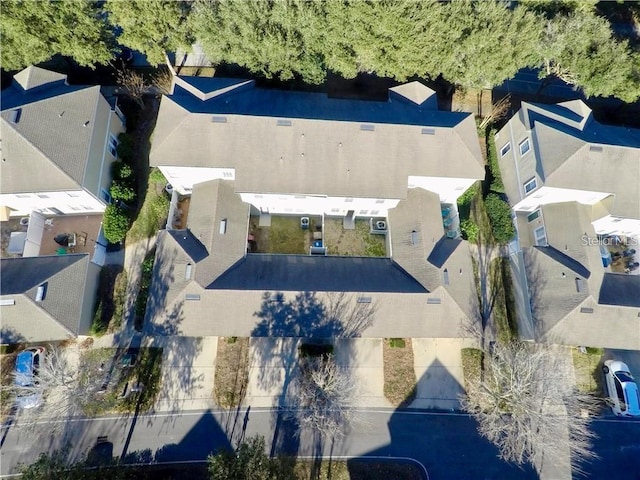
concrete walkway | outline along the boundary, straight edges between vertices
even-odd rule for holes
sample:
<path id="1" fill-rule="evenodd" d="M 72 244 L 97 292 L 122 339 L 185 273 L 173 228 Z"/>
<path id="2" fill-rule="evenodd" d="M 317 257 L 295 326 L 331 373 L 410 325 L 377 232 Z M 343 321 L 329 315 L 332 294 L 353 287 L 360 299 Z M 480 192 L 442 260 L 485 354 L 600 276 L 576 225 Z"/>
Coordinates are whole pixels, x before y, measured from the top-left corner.
<path id="1" fill-rule="evenodd" d="M 206 409 L 215 408 L 213 393 L 218 337 L 204 337 L 200 338 L 188 337 L 146 337 L 144 343 L 145 347 L 163 347 L 162 370 L 162 384 L 154 408 L 156 412 Z"/>
<path id="2" fill-rule="evenodd" d="M 452 338 L 448 339 L 422 339 L 412 339 L 416 377 L 418 381 L 417 395 L 410 407 L 415 408 L 421 408 L 451 410 L 458 410 L 460 406 L 459 398 L 464 392 L 464 379 L 462 367 L 461 349 L 468 347 L 477 347 L 477 341 L 473 339 Z"/>

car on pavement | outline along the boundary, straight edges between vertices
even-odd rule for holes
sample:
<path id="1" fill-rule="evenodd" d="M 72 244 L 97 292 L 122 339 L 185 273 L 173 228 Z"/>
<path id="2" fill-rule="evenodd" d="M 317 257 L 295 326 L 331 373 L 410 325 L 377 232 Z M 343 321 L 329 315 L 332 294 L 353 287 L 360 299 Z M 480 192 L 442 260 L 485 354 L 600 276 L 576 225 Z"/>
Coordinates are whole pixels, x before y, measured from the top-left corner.
<path id="1" fill-rule="evenodd" d="M 17 355 L 15 368 L 14 383 L 16 390 L 16 405 L 20 408 L 33 408 L 39 406 L 42 401 L 42 391 L 39 385 L 39 369 L 46 350 L 44 347 L 32 347 L 21 352 Z"/>
<path id="2" fill-rule="evenodd" d="M 626 364 L 621 361 L 613 360 L 607 360 L 602 368 L 605 378 L 605 383 L 607 392 L 607 402 L 611 407 L 613 413 L 619 416 L 640 416 L 640 395 L 637 385 Z"/>

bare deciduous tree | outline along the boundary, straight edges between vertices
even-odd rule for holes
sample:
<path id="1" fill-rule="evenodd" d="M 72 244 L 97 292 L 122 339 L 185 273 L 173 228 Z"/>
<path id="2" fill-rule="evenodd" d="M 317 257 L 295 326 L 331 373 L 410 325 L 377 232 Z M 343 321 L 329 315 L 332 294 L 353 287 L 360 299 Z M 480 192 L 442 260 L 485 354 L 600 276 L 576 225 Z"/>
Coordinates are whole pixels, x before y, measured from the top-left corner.
<path id="1" fill-rule="evenodd" d="M 145 78 L 142 74 L 133 70 L 124 70 L 118 71 L 117 78 L 117 82 L 126 94 L 132 99 L 142 108 L 144 108 L 144 95 L 170 94 L 173 83 L 173 75 L 167 68 L 163 68 L 149 78 Z"/>
<path id="2" fill-rule="evenodd" d="M 46 353 L 42 356 L 38 369 L 37 383 L 26 386 L 19 385 L 16 381 L 6 388 L 16 396 L 27 396 L 36 395 L 42 397 L 43 401 L 39 406 L 22 410 L 20 414 L 22 421 L 35 426 L 35 422 L 44 419 L 62 419 L 82 414 L 86 405 L 95 399 L 99 392 L 104 376 L 101 372 L 101 366 L 95 362 L 82 362 L 81 366 L 72 360 L 72 356 L 66 351 L 57 347 L 47 348 Z M 62 422 L 52 424 L 50 428 L 63 427 Z"/>
<path id="3" fill-rule="evenodd" d="M 491 110 L 488 115 L 486 115 L 480 123 L 478 128 L 482 130 L 482 129 L 486 128 L 488 124 L 494 123 L 502 119 L 507 113 L 509 109 L 510 103 L 510 95 L 509 93 L 497 102 L 493 104 Z"/>
<path id="4" fill-rule="evenodd" d="M 530 463 L 540 472 L 544 465 L 552 464 L 558 469 L 580 471 L 580 463 L 596 456 L 590 449 L 594 435 L 589 428 L 590 417 L 596 405 L 595 398 L 580 392 L 574 386 L 571 361 L 555 347 L 514 342 L 509 344 L 498 344 L 489 352 L 485 353 L 485 362 L 483 374 L 476 378 L 467 379 L 467 394 L 462 400 L 463 408 L 479 422 L 479 432 L 499 448 L 501 458 L 519 464 Z"/>
<path id="5" fill-rule="evenodd" d="M 357 385 L 347 369 L 337 364 L 333 355 L 328 356 L 307 358 L 303 360 L 296 381 L 296 393 L 297 403 L 292 410 L 301 426 L 308 427 L 329 437 L 339 436 L 344 433 L 344 428 L 356 420 L 355 412 L 352 408 L 353 402 L 357 394 Z"/>
<path id="6" fill-rule="evenodd" d="M 146 80 L 143 75 L 135 71 L 126 69 L 118 72 L 117 77 L 117 81 L 127 95 L 137 103 L 142 109 L 145 106 L 143 98 L 145 94 L 149 93 L 150 84 Z"/>

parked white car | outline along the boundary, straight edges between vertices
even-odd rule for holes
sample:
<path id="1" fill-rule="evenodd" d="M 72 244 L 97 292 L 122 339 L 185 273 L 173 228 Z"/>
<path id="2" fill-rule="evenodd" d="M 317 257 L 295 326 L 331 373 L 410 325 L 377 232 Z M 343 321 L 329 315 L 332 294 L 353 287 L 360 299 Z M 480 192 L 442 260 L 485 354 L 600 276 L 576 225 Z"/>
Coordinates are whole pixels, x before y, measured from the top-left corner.
<path id="1" fill-rule="evenodd" d="M 626 364 L 620 361 L 612 360 L 607 360 L 602 368 L 603 370 L 607 392 L 607 402 L 611 407 L 615 415 L 622 416 L 640 416 L 640 395 L 637 385 Z"/>

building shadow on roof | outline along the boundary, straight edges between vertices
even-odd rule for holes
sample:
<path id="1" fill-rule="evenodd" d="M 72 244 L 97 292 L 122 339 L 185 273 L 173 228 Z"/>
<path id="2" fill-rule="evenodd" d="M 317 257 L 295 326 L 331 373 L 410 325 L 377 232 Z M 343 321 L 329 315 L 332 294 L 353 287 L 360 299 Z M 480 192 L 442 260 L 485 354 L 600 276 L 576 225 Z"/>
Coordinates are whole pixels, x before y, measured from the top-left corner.
<path id="1" fill-rule="evenodd" d="M 542 336 L 551 326 L 545 324 L 544 318 L 548 309 L 546 303 L 543 298 L 543 292 L 547 284 L 546 275 L 532 254 L 525 249 L 523 251 L 524 267 L 525 271 L 529 296 L 529 301 L 535 338 Z"/>

